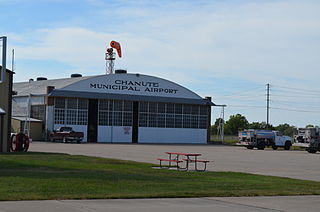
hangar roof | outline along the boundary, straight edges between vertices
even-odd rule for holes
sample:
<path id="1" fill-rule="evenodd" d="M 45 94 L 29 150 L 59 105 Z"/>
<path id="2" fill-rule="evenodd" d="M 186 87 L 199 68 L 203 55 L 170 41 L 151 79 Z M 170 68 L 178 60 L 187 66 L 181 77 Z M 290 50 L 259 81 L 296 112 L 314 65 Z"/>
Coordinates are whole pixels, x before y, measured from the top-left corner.
<path id="1" fill-rule="evenodd" d="M 48 86 L 53 86 L 57 89 L 59 89 L 71 84 L 82 80 L 85 79 L 93 77 L 94 76 L 89 76 L 85 77 L 65 78 L 60 79 L 46 80 L 37 81 L 23 82 L 13 83 L 13 90 L 17 92 L 17 96 L 28 96 L 29 94 L 36 95 L 46 95 L 47 87 Z"/>
<path id="2" fill-rule="evenodd" d="M 204 99 L 195 93 L 188 89 L 171 81 L 152 76 L 137 74 L 109 74 L 107 75 L 90 76 L 84 77 L 68 78 L 52 80 L 34 81 L 30 82 L 14 83 L 13 87 L 14 91 L 17 91 L 17 96 L 26 96 L 30 94 L 35 95 L 46 95 L 47 90 L 47 86 L 54 86 L 55 88 L 48 96 L 65 97 L 90 98 L 99 99 L 121 99 L 135 101 L 141 101 L 168 102 L 188 104 L 214 105 L 210 100 Z"/>

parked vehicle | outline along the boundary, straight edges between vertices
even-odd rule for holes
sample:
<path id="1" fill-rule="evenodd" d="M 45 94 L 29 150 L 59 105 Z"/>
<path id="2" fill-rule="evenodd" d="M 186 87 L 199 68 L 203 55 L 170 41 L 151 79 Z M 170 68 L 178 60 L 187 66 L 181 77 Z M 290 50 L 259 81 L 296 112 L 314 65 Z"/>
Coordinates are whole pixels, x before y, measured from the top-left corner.
<path id="1" fill-rule="evenodd" d="M 313 127 L 311 128 L 298 128 L 297 133 L 298 134 L 294 136 L 295 144 L 295 146 L 298 146 L 305 147 L 308 152 L 311 153 L 315 153 L 318 151 L 320 151 L 320 135 L 319 128 L 317 127 Z"/>
<path id="2" fill-rule="evenodd" d="M 289 150 L 292 145 L 292 138 L 288 136 L 283 136 L 280 132 L 276 131 L 268 130 L 262 130 L 248 129 L 250 130 L 239 131 L 239 143 L 249 149 L 257 148 L 257 149 L 262 150 L 267 146 L 271 146 L 275 151 L 278 147 L 282 147 L 286 150 Z"/>
<path id="3" fill-rule="evenodd" d="M 76 132 L 71 128 L 73 127 L 61 127 L 56 130 L 55 130 L 49 134 L 49 140 L 52 141 L 60 140 L 65 143 L 66 142 L 71 141 L 75 141 L 78 143 L 79 143 L 83 140 L 84 134 L 83 132 Z"/>

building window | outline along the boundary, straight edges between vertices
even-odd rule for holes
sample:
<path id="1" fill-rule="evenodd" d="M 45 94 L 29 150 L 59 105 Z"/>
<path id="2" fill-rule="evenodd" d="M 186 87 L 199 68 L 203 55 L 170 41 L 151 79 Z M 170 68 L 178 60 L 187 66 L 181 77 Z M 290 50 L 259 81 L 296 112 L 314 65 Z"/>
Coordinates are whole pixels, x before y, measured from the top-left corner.
<path id="1" fill-rule="evenodd" d="M 65 124 L 65 109 L 55 108 L 54 112 L 55 112 L 54 116 L 55 124 Z"/>
<path id="2" fill-rule="evenodd" d="M 65 108 L 65 98 L 61 98 L 57 97 L 59 98 L 55 98 L 55 108 Z"/>
<path id="3" fill-rule="evenodd" d="M 124 112 L 123 115 L 123 126 L 132 126 L 132 112 Z"/>
<path id="4" fill-rule="evenodd" d="M 107 126 L 109 122 L 108 123 L 109 119 L 109 107 L 110 101 L 106 100 L 99 100 L 98 105 L 98 125 L 105 126 Z"/>
<path id="5" fill-rule="evenodd" d="M 132 122 L 133 106 L 133 102 L 131 101 L 124 101 L 123 104 L 123 122 L 122 126 L 132 126 Z"/>
<path id="6" fill-rule="evenodd" d="M 87 125 L 88 119 L 88 100 L 86 99 L 78 99 L 78 111 L 77 124 L 80 125 Z"/>
<path id="7" fill-rule="evenodd" d="M 191 128 L 195 129 L 202 128 L 207 128 L 207 113 L 208 109 L 207 106 L 192 105 L 184 104 L 165 103 L 149 102 L 139 102 L 139 127 L 148 127 L 171 128 Z"/>
<path id="8" fill-rule="evenodd" d="M 166 117 L 166 128 L 174 128 L 175 126 L 175 115 L 173 114 L 168 114 L 167 112 Z"/>
<path id="9" fill-rule="evenodd" d="M 147 102 L 139 102 L 139 126 L 142 127 L 148 127 L 149 119 L 149 103 Z"/>
<path id="10" fill-rule="evenodd" d="M 199 128 L 204 129 L 208 128 L 207 127 L 207 116 L 205 116 L 201 115 L 200 117 L 199 115 Z"/>
<path id="11" fill-rule="evenodd" d="M 88 100 L 84 99 L 68 98 L 62 98 L 58 97 L 60 98 L 55 98 L 54 111 L 54 122 L 55 124 L 59 124 L 66 125 L 64 124 L 73 125 L 87 125 L 88 113 Z"/>
<path id="12" fill-rule="evenodd" d="M 45 122 L 46 118 L 46 112 L 45 108 L 46 109 L 45 105 L 31 105 L 31 117 L 34 118 L 41 120 L 44 122 Z"/>
<path id="13" fill-rule="evenodd" d="M 75 109 L 67 109 L 66 118 L 66 124 L 75 125 L 77 124 L 77 110 Z"/>
<path id="14" fill-rule="evenodd" d="M 132 126 L 132 111 L 133 103 L 132 101 L 112 100 L 99 100 L 98 114 L 98 124 L 102 126 Z"/>

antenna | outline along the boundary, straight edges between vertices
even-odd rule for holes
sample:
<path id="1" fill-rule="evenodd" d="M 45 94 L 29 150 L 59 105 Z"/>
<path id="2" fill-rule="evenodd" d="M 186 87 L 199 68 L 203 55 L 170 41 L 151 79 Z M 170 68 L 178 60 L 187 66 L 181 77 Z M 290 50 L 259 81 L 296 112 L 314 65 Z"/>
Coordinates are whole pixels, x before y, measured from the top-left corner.
<path id="1" fill-rule="evenodd" d="M 12 61 L 11 67 L 11 71 L 14 72 L 14 65 L 15 53 L 13 48 L 12 50 L 12 59 L 11 63 Z"/>

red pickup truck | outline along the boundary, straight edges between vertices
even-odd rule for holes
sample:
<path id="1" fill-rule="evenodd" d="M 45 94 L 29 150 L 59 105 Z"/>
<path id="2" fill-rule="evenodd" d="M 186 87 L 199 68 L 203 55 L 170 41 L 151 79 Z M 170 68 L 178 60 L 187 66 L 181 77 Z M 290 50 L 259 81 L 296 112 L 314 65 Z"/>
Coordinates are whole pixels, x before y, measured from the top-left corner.
<path id="1" fill-rule="evenodd" d="M 61 127 L 56 130 L 55 130 L 49 134 L 49 140 L 52 141 L 60 140 L 65 143 L 66 142 L 71 141 L 75 141 L 78 143 L 79 143 L 83 140 L 84 134 L 83 132 L 77 132 L 73 131 L 72 127 Z"/>

